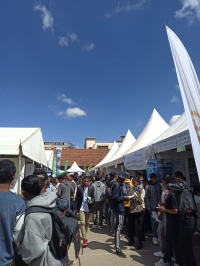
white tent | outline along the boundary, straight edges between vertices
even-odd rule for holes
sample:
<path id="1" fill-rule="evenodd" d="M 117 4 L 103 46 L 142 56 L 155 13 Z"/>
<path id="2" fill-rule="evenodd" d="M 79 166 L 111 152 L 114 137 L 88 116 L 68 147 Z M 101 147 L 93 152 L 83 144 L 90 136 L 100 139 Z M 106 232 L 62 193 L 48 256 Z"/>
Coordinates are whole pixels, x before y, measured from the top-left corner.
<path id="1" fill-rule="evenodd" d="M 80 168 L 77 164 L 78 163 L 74 162 L 71 167 L 66 171 L 69 172 L 73 172 L 71 173 L 76 172 L 86 172 Z"/>
<path id="2" fill-rule="evenodd" d="M 49 169 L 52 169 L 53 165 L 53 161 L 54 153 L 52 150 L 45 150 L 46 155 L 47 159 L 47 165 Z"/>
<path id="3" fill-rule="evenodd" d="M 176 121 L 175 123 L 171 125 L 168 129 L 151 143 L 155 152 L 161 152 L 169 150 L 180 147 L 181 146 L 185 146 L 191 144 L 190 136 L 188 128 L 187 120 L 186 115 L 184 112 Z"/>
<path id="4" fill-rule="evenodd" d="M 17 173 L 16 177 L 14 190 L 19 193 L 20 191 L 21 180 L 24 176 L 25 172 L 25 157 L 45 166 L 47 166 L 47 161 L 42 134 L 41 128 L 0 128 L 0 155 L 4 156 L 4 158 L 8 158 L 14 161 L 16 165 L 17 169 Z"/>
<path id="5" fill-rule="evenodd" d="M 115 141 L 112 146 L 108 153 L 107 154 L 102 160 L 102 161 L 97 164 L 94 168 L 97 168 L 101 166 L 110 160 L 110 159 L 116 152 L 119 148 L 119 147 L 116 141 Z"/>
<path id="6" fill-rule="evenodd" d="M 169 128 L 169 126 L 155 109 L 154 109 L 149 120 L 146 125 L 139 137 L 137 139 L 129 149 L 127 153 L 128 154 L 141 149 L 144 147 L 145 147 L 164 132 Z"/>
<path id="7" fill-rule="evenodd" d="M 20 154 L 20 148 L 21 146 L 21 151 L 24 156 L 36 162 L 45 165 L 43 166 L 47 166 L 47 161 L 42 134 L 41 128 L 0 128 L 0 155 L 15 155 L 19 156 Z"/>
<path id="8" fill-rule="evenodd" d="M 128 130 L 124 139 L 121 145 L 117 151 L 116 150 L 115 154 L 102 166 L 107 167 L 122 163 L 123 161 L 123 156 L 127 151 L 130 147 L 136 140 L 132 134 L 130 130 Z"/>

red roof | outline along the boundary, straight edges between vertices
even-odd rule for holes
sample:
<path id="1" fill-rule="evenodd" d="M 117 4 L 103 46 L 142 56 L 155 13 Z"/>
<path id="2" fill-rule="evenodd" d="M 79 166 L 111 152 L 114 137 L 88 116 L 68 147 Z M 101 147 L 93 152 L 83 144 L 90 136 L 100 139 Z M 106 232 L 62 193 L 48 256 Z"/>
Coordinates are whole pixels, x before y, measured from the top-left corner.
<path id="1" fill-rule="evenodd" d="M 64 161 L 69 159 L 68 166 L 70 166 L 72 165 L 74 161 L 80 166 L 87 166 L 92 163 L 93 165 L 94 166 L 100 162 L 107 154 L 109 150 L 107 149 L 62 149 L 61 160 L 61 166 L 64 166 Z"/>

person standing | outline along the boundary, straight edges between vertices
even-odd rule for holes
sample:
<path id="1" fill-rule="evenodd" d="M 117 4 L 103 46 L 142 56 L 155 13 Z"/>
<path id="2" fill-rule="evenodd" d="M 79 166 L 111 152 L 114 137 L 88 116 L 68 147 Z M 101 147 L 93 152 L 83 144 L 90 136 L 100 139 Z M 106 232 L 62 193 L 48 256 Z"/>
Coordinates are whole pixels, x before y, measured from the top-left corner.
<path id="1" fill-rule="evenodd" d="M 125 235 L 128 234 L 128 222 L 130 210 L 130 201 L 124 201 L 125 212 L 124 219 L 124 226 L 126 227 L 126 231 Z M 128 195 L 128 194 L 130 190 L 133 186 L 133 184 L 131 180 L 130 181 L 130 176 L 128 172 L 126 172 L 127 176 L 127 177 L 124 182 L 123 185 L 123 189 L 124 195 Z"/>
<path id="2" fill-rule="evenodd" d="M 168 188 L 168 195 L 165 201 L 165 205 L 159 207 L 159 211 L 165 213 L 166 215 L 167 222 L 166 223 L 166 244 L 165 248 L 164 257 L 159 262 L 155 263 L 155 266 L 166 266 L 170 264 L 168 263 L 171 263 L 172 250 L 175 254 L 176 264 L 174 265 L 179 266 L 177 265 L 183 266 L 182 261 L 179 250 L 178 251 L 179 233 L 179 224 L 180 220 L 178 208 L 178 204 L 177 197 L 174 191 L 172 190 L 167 186 Z M 167 177 L 166 180 L 166 185 L 167 185 L 174 182 L 174 178 Z"/>
<path id="3" fill-rule="evenodd" d="M 34 266 L 40 266 L 44 265 L 53 266 L 65 266 L 67 263 L 67 256 L 60 260 L 56 259 L 49 247 L 49 243 L 53 232 L 52 221 L 51 214 L 41 212 L 36 214 L 31 212 L 25 219 L 23 228 L 24 234 L 21 243 L 21 252 L 23 261 L 29 265 Z M 38 207 L 43 207 L 47 209 L 51 209 L 55 207 L 56 203 L 57 197 L 55 193 L 45 193 L 45 180 L 37 176 L 32 175 L 24 178 L 21 185 L 22 190 L 22 194 L 27 201 L 27 211 L 31 207 L 37 206 Z"/>
<path id="4" fill-rule="evenodd" d="M 197 220 L 196 227 L 196 231 L 200 233 L 200 185 L 199 183 L 195 183 L 197 184 L 194 184 L 193 189 L 194 197 L 197 209 Z"/>
<path id="5" fill-rule="evenodd" d="M 112 186 L 116 181 L 117 183 L 118 175 L 116 172 L 111 172 L 110 175 L 111 180 L 110 180 L 108 188 L 108 193 L 107 195 L 109 203 L 111 216 L 110 219 L 111 228 L 109 229 L 111 229 L 111 233 L 114 233 L 115 231 L 116 213 L 115 215 L 113 208 L 113 203 L 111 199 L 111 192 Z"/>
<path id="6" fill-rule="evenodd" d="M 0 161 L 0 233 L 0 266 L 6 266 L 11 265 L 14 258 L 13 242 L 18 243 L 18 237 L 20 233 L 21 228 L 23 224 L 26 207 L 26 202 L 20 197 L 14 193 L 10 191 L 10 186 L 15 178 L 16 170 L 15 164 L 10 160 L 5 159 Z"/>
<path id="7" fill-rule="evenodd" d="M 194 254 L 193 249 L 192 237 L 195 231 L 196 227 L 196 207 L 193 195 L 192 194 L 187 185 L 186 180 L 182 172 L 178 171 L 174 173 L 174 177 L 176 178 L 177 183 L 175 184 L 169 184 L 167 185 L 168 189 L 175 191 L 178 196 L 179 203 L 180 223 L 180 228 L 178 245 L 178 249 L 182 259 L 182 265 L 189 266 L 196 266 L 197 264 Z"/>
<path id="8" fill-rule="evenodd" d="M 149 181 L 147 186 L 146 187 L 145 202 L 145 206 L 147 210 L 151 216 L 152 237 L 152 240 L 153 244 L 158 245 L 158 242 L 157 237 L 158 239 L 157 231 L 158 223 L 156 220 L 156 208 L 161 199 L 161 196 L 162 192 L 160 184 L 157 183 L 157 176 L 155 173 L 151 173 L 150 176 L 150 181 Z"/>
<path id="9" fill-rule="evenodd" d="M 87 232 L 88 232 L 90 216 L 90 212 L 92 205 L 93 197 L 94 197 L 93 193 L 94 191 L 90 184 L 89 178 L 86 176 L 84 177 L 83 178 L 83 184 L 82 186 L 78 186 L 76 199 L 77 205 L 77 213 L 79 213 L 81 229 L 81 232 L 83 240 L 83 246 L 86 247 L 88 243 Z"/>
<path id="10" fill-rule="evenodd" d="M 105 194 L 105 186 L 101 181 L 102 177 L 99 175 L 98 174 L 95 178 L 95 181 L 93 185 L 92 185 L 94 196 L 92 210 L 94 222 L 94 224 L 92 227 L 92 228 L 96 229 L 102 229 L 103 217 L 103 209 Z"/>
<path id="11" fill-rule="evenodd" d="M 113 210 L 116 215 L 115 235 L 115 242 L 116 254 L 121 257 L 124 258 L 126 258 L 126 256 L 121 250 L 120 236 L 123 225 L 124 219 L 125 210 L 124 205 L 124 201 L 126 200 L 128 201 L 129 200 L 129 196 L 124 196 L 123 189 L 123 184 L 127 176 L 126 172 L 121 172 L 118 174 L 118 178 L 116 182 L 112 185 L 111 190 L 111 199 L 113 207 Z"/>
<path id="12" fill-rule="evenodd" d="M 128 225 L 129 239 L 129 245 L 133 245 L 135 241 L 134 240 L 135 227 L 136 229 L 137 227 L 138 238 L 137 249 L 141 249 L 143 247 L 142 244 L 142 227 L 145 211 L 145 206 L 144 202 L 145 194 L 145 190 L 138 177 L 134 177 L 132 178 L 133 188 L 132 187 L 128 195 L 132 196 L 132 197 L 130 201 L 130 208 L 129 217 L 128 221 L 129 221 Z"/>
<path id="13" fill-rule="evenodd" d="M 68 174 L 67 173 L 64 177 L 64 179 L 60 184 L 58 188 L 58 192 L 56 193 L 60 202 L 61 205 L 70 208 L 71 198 L 72 196 L 73 198 L 74 191 L 72 187 L 71 186 L 69 179 L 70 179 L 70 175 Z"/>

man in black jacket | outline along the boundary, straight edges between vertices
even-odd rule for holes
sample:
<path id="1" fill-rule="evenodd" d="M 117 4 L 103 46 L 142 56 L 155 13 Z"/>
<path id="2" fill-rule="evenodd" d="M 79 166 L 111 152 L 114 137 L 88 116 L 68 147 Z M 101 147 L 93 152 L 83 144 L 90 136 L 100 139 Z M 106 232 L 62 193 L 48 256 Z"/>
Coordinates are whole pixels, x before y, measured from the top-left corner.
<path id="1" fill-rule="evenodd" d="M 124 258 L 127 256 L 121 251 L 120 244 L 120 237 L 121 231 L 123 226 L 125 209 L 124 206 L 124 201 L 130 201 L 129 196 L 125 196 L 123 192 L 123 184 L 125 180 L 127 177 L 127 173 L 125 172 L 120 172 L 118 175 L 118 180 L 112 185 L 111 190 L 111 199 L 113 206 L 113 210 L 116 215 L 115 235 L 115 242 L 116 254 L 121 257 Z"/>
<path id="2" fill-rule="evenodd" d="M 77 212 L 79 213 L 80 217 L 81 232 L 83 240 L 83 246 L 85 246 L 86 248 L 88 241 L 87 236 L 87 232 L 89 227 L 90 211 L 92 206 L 94 195 L 94 190 L 92 186 L 90 186 L 90 182 L 88 177 L 86 176 L 84 177 L 83 178 L 83 184 L 82 186 L 78 186 L 76 198 L 77 206 Z"/>

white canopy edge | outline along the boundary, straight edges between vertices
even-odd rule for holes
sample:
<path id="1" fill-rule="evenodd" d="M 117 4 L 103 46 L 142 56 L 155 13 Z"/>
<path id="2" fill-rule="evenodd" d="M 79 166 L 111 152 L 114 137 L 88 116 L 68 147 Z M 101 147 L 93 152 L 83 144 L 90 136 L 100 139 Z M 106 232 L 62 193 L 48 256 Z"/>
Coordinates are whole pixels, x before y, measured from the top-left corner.
<path id="1" fill-rule="evenodd" d="M 134 136 L 132 134 L 130 130 L 128 128 L 128 130 L 124 139 L 120 147 L 119 148 L 111 158 L 105 163 L 104 163 L 103 167 L 107 167 L 112 166 L 116 164 L 116 160 L 117 162 L 122 160 L 123 163 L 123 155 L 126 154 L 127 150 L 129 149 L 131 145 L 133 145 L 136 140 Z"/>
<path id="2" fill-rule="evenodd" d="M 86 172 L 78 166 L 76 162 L 74 162 L 71 167 L 66 171 L 69 172 Z"/>
<path id="3" fill-rule="evenodd" d="M 94 168 L 93 166 L 93 169 L 97 168 L 101 166 L 107 162 L 108 162 L 110 158 L 114 155 L 119 148 L 119 147 L 116 141 L 115 140 L 111 148 L 107 154 L 102 160 L 102 161 L 98 163 Z"/>
<path id="4" fill-rule="evenodd" d="M 0 128 L 0 154 L 3 155 L 14 155 L 18 156 L 20 151 L 19 148 L 21 143 L 22 150 L 22 154 L 28 158 L 36 162 L 45 165 L 43 166 L 47 166 L 47 161 L 42 134 L 42 132 L 41 128 Z"/>

